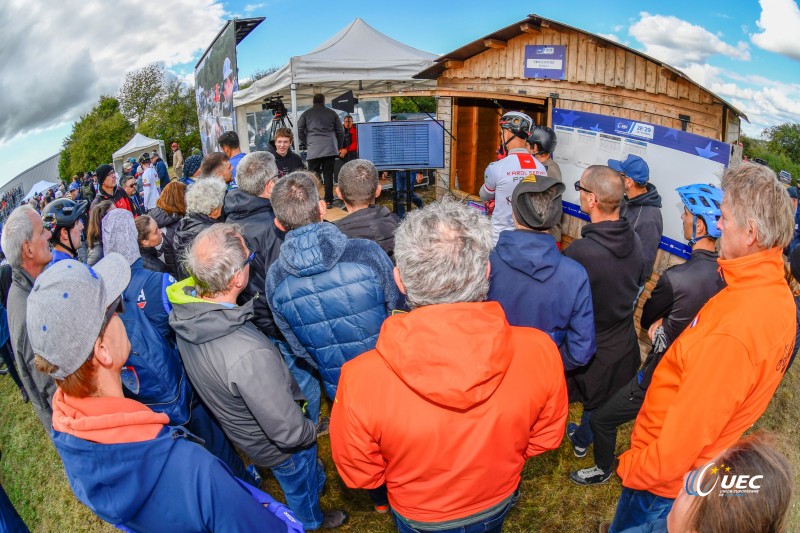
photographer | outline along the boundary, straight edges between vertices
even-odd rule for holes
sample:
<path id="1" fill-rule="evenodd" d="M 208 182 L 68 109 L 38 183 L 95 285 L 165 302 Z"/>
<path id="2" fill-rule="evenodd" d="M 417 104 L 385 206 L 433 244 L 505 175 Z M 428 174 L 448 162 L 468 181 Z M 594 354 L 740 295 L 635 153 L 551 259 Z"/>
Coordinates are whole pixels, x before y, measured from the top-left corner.
<path id="1" fill-rule="evenodd" d="M 278 176 L 283 176 L 297 170 L 305 169 L 305 166 L 300 156 L 291 149 L 293 138 L 292 130 L 284 127 L 276 130 L 274 142 L 267 143 L 267 150 L 275 157 L 275 161 L 278 168 Z"/>

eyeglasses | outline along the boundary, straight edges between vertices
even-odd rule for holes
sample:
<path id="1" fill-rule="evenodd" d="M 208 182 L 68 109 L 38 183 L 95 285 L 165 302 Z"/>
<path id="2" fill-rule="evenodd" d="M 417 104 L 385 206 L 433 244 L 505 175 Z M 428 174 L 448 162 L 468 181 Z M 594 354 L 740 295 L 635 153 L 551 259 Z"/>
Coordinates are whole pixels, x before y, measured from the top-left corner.
<path id="1" fill-rule="evenodd" d="M 122 295 L 120 295 L 110 304 L 105 313 L 104 319 L 100 330 L 102 335 L 105 330 L 113 316 L 118 313 L 124 313 L 124 304 L 122 299 Z"/>
<path id="2" fill-rule="evenodd" d="M 241 267 L 242 270 L 249 264 L 253 261 L 255 256 L 255 251 L 251 252 Z"/>
<path id="3" fill-rule="evenodd" d="M 575 191 L 578 192 L 583 191 L 587 193 L 591 193 L 594 194 L 593 191 L 589 190 L 585 188 L 580 185 L 580 180 L 579 180 L 574 183 Z"/>
<path id="4" fill-rule="evenodd" d="M 52 233 L 56 230 L 57 224 L 57 219 L 55 213 L 48 213 L 44 215 L 43 214 L 42 219 L 45 230 Z"/>

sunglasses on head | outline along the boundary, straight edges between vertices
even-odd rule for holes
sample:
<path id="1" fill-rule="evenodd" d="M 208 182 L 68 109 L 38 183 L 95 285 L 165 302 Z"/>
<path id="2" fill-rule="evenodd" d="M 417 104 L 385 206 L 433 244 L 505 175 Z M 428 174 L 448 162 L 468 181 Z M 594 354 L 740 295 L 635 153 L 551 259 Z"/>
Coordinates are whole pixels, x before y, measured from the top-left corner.
<path id="1" fill-rule="evenodd" d="M 42 216 L 43 224 L 45 229 L 51 233 L 55 231 L 57 226 L 57 219 L 55 213 L 48 213 Z"/>

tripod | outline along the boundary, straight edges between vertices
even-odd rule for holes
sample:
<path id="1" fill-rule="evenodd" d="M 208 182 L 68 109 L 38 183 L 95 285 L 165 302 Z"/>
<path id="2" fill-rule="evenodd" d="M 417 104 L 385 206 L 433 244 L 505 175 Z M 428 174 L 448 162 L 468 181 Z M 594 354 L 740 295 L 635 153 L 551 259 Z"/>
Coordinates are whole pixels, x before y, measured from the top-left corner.
<path id="1" fill-rule="evenodd" d="M 273 142 L 275 138 L 275 134 L 278 129 L 288 127 L 293 129 L 293 124 L 291 120 L 287 115 L 286 111 L 276 110 L 274 114 L 273 118 L 268 130 L 268 137 L 270 142 Z"/>

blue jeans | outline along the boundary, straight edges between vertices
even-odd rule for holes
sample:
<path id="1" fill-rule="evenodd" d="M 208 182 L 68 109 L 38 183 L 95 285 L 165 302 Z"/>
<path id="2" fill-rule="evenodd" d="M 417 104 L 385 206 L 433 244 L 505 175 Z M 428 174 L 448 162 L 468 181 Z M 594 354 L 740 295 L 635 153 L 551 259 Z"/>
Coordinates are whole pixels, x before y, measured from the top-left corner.
<path id="1" fill-rule="evenodd" d="M 218 423 L 199 400 L 195 398 L 196 403 L 192 406 L 191 417 L 188 423 L 184 427 L 191 433 L 205 441 L 204 446 L 208 451 L 221 460 L 229 467 L 235 476 L 253 486 L 257 485 L 251 474 L 247 471 L 243 462 Z"/>
<path id="2" fill-rule="evenodd" d="M 436 533 L 501 533 L 503 524 L 508 511 L 514 506 L 519 496 L 519 487 L 509 502 L 497 512 L 474 523 L 442 530 L 436 530 Z M 430 530 L 414 528 L 400 519 L 392 508 L 392 515 L 396 526 L 399 533 L 423 533 Z"/>
<path id="3" fill-rule="evenodd" d="M 320 413 L 321 389 L 319 381 L 315 376 L 311 365 L 304 359 L 295 355 L 287 341 L 269 337 L 270 341 L 278 348 L 288 368 L 304 395 L 308 403 L 307 410 L 309 417 L 315 424 L 319 421 Z"/>
<path id="4" fill-rule="evenodd" d="M 590 424 L 590 420 L 592 412 L 584 409 L 580 420 L 578 429 L 575 432 L 572 437 L 572 441 L 577 445 L 581 447 L 587 447 L 593 442 L 594 436 Z"/>
<path id="5" fill-rule="evenodd" d="M 319 495 L 324 488 L 326 477 L 321 463 L 317 458 L 317 446 L 315 444 L 308 448 L 295 453 L 287 460 L 271 468 L 273 474 L 281 486 L 288 506 L 306 529 L 316 529 L 322 524 L 323 516 L 319 503 Z"/>
<path id="6" fill-rule="evenodd" d="M 408 194 L 411 202 L 418 208 L 422 208 L 424 205 L 424 201 L 414 192 L 414 185 L 416 182 L 416 171 L 398 171 L 397 176 L 397 186 L 398 200 L 396 213 L 398 217 L 403 218 L 405 217 L 406 207 L 406 199 L 405 195 Z M 408 173 L 410 174 L 411 186 L 410 190 L 406 191 L 406 181 Z"/>
<path id="7" fill-rule="evenodd" d="M 628 529 L 666 518 L 672 507 L 675 499 L 664 498 L 643 490 L 635 490 L 623 486 L 616 510 L 614 518 L 609 529 L 609 533 L 620 533 Z"/>

